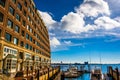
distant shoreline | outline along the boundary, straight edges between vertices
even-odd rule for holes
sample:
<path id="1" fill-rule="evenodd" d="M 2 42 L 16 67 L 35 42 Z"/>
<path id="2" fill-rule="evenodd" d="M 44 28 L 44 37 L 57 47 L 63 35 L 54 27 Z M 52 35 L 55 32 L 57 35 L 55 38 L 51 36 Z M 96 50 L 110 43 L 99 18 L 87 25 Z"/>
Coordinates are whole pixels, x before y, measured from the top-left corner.
<path id="1" fill-rule="evenodd" d="M 51 65 L 87 65 L 89 64 L 77 63 L 51 63 Z M 105 63 L 107 64 L 102 63 L 104 64 L 96 63 L 92 63 L 89 65 L 120 65 L 120 63 L 111 63 L 113 64 L 109 63 L 111 64 Z"/>

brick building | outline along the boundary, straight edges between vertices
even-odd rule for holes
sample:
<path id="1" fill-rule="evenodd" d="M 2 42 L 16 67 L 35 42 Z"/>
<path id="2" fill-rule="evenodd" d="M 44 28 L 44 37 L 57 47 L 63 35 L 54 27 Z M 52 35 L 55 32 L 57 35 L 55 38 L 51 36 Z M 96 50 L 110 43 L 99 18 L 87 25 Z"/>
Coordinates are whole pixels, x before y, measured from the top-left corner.
<path id="1" fill-rule="evenodd" d="M 48 32 L 40 15 L 35 7 L 33 0 L 0 0 L 0 72 L 3 73 L 7 73 L 5 72 L 12 74 L 13 72 L 13 74 L 19 71 L 24 71 L 28 70 L 30 71 L 41 68 L 47 67 L 49 66 L 51 61 L 49 37 Z"/>

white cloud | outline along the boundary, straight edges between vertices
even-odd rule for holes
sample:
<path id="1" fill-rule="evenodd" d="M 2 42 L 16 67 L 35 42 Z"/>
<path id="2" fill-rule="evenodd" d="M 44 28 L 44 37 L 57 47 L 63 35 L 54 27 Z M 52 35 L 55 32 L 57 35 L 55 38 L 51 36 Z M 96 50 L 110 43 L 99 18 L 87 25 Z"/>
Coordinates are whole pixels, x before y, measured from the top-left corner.
<path id="1" fill-rule="evenodd" d="M 53 20 L 51 15 L 47 12 L 43 12 L 39 10 L 38 11 L 40 14 L 42 18 L 45 23 L 45 24 L 48 28 L 49 29 L 54 29 L 56 27 L 54 26 L 57 22 L 54 20 Z"/>
<path id="2" fill-rule="evenodd" d="M 61 20 L 61 26 L 63 30 L 76 34 L 82 32 L 82 27 L 83 27 L 85 23 L 83 19 L 84 18 L 79 15 L 79 14 L 71 12 L 69 13 L 68 14 L 63 16 Z"/>
<path id="3" fill-rule="evenodd" d="M 64 41 L 64 43 L 68 45 L 72 44 L 72 42 L 70 41 Z"/>
<path id="4" fill-rule="evenodd" d="M 99 14 L 104 15 L 108 15 L 109 17 L 110 13 L 109 7 L 107 3 L 108 2 L 106 2 L 103 0 L 84 0 L 84 3 L 79 6 L 79 8 L 76 8 L 76 12 L 80 14 L 83 14 L 88 17 L 97 17 Z"/>
<path id="5" fill-rule="evenodd" d="M 69 50 L 69 47 L 72 46 L 84 46 L 84 44 L 78 43 L 73 43 L 69 40 L 68 39 L 80 39 L 84 38 L 99 37 L 103 37 L 107 35 L 115 36 L 119 36 L 120 24 L 120 17 L 117 17 L 113 19 L 108 16 L 111 14 L 107 2 L 104 1 L 106 0 L 84 0 L 84 1 L 79 7 L 75 9 L 77 11 L 73 12 L 68 12 L 68 14 L 63 16 L 60 21 L 60 22 L 53 20 L 52 16 L 47 12 L 45 12 L 39 11 L 40 15 L 41 13 L 42 18 L 44 21 L 49 30 L 48 29 L 50 36 L 50 40 L 52 51 L 67 50 Z M 91 18 L 90 21 L 91 19 L 90 23 L 87 23 L 86 19 L 89 18 L 87 17 Z M 116 33 L 116 30 L 113 30 L 117 28 L 119 28 Z M 69 41 L 64 40 L 66 39 Z M 63 42 L 60 41 L 62 41 L 63 39 Z M 99 15 L 101 16 L 98 16 Z"/>
<path id="6" fill-rule="evenodd" d="M 53 37 L 50 41 L 50 45 L 55 48 L 58 46 L 62 45 L 61 44 L 59 40 L 57 38 Z"/>
<path id="7" fill-rule="evenodd" d="M 120 27 L 120 23 L 116 21 L 115 20 L 105 16 L 101 17 L 100 17 L 94 21 L 97 26 L 103 28 L 107 30 L 113 29 L 119 27 Z"/>

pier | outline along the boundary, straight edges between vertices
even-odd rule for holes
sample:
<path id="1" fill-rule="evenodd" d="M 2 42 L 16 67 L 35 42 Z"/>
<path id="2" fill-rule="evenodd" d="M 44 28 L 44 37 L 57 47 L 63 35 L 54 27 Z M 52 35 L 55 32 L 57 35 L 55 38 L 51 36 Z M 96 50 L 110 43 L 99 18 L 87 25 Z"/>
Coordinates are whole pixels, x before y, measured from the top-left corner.
<path id="1" fill-rule="evenodd" d="M 109 80 L 111 78 L 113 80 L 120 80 L 120 70 L 119 72 L 118 68 L 113 69 L 110 65 L 108 68 L 107 78 L 108 76 Z"/>
<path id="2" fill-rule="evenodd" d="M 56 66 L 58 67 L 53 67 L 41 69 L 40 70 L 38 69 L 39 70 L 29 71 L 23 71 L 17 72 L 15 77 L 11 77 L 4 75 L 5 74 L 0 75 L 0 80 L 2 79 L 3 80 L 60 80 L 60 75 L 59 77 L 60 73 L 60 67 Z"/>

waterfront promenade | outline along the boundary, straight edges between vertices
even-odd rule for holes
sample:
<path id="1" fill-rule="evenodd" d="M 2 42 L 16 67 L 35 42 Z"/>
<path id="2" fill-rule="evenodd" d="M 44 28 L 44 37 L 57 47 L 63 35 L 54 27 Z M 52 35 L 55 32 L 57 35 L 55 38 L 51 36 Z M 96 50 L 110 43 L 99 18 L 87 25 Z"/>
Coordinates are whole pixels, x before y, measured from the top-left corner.
<path id="1" fill-rule="evenodd" d="M 25 71 L 17 72 L 15 76 L 14 78 L 12 75 L 10 75 L 8 76 L 4 74 L 0 74 L 0 80 L 60 80 L 60 67 L 49 67 L 51 68 L 46 68 L 39 70 L 31 71 L 27 72 Z"/>

